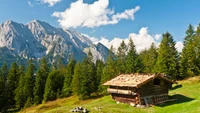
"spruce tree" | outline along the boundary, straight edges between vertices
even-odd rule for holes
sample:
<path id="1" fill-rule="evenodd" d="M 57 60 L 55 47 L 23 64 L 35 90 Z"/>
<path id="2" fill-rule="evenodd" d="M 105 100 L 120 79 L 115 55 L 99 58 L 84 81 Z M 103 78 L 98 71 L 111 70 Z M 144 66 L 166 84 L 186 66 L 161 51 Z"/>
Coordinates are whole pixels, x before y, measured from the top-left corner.
<path id="1" fill-rule="evenodd" d="M 158 56 L 157 50 L 154 43 L 152 43 L 151 47 L 147 50 L 142 51 L 139 55 L 139 56 L 143 63 L 144 67 L 144 68 L 143 72 L 148 73 L 154 73 L 154 71 L 153 70 L 157 60 L 157 56 Z"/>
<path id="2" fill-rule="evenodd" d="M 7 81 L 8 72 L 8 68 L 6 63 L 3 63 L 2 67 L 1 68 L 1 73 L 3 77 L 4 82 L 6 83 Z"/>
<path id="3" fill-rule="evenodd" d="M 5 86 L 4 82 L 4 78 L 2 74 L 1 75 L 1 70 L 0 72 L 0 111 L 2 111 L 4 104 L 3 100 L 4 96 L 4 94 L 3 96 Z"/>
<path id="4" fill-rule="evenodd" d="M 93 58 L 91 52 L 88 53 L 88 58 L 84 58 L 82 63 L 81 64 L 81 69 L 80 67 L 81 74 L 80 79 L 81 77 L 80 82 L 80 86 L 82 87 L 80 87 L 78 95 L 80 100 L 84 99 L 90 96 L 90 94 L 94 92 L 95 90 L 95 89 L 96 73 L 94 72 L 96 72 L 94 64 L 92 61 Z"/>
<path id="5" fill-rule="evenodd" d="M 118 72 L 117 69 L 118 69 L 116 65 L 117 65 L 116 58 L 116 57 L 113 53 L 113 47 L 112 45 L 108 54 L 108 59 L 107 57 L 106 65 L 103 70 L 103 73 L 101 79 L 101 83 L 103 83 L 107 81 L 116 76 L 117 76 Z"/>
<path id="6" fill-rule="evenodd" d="M 58 70 L 54 70 L 50 72 L 46 81 L 45 88 L 44 97 L 43 102 L 45 102 L 57 99 L 60 95 L 60 91 L 62 90 L 64 79 L 64 73 L 62 71 Z"/>
<path id="7" fill-rule="evenodd" d="M 81 93 L 79 93 L 81 86 L 80 84 L 81 80 L 81 73 L 82 75 L 81 69 L 81 65 L 80 61 L 78 61 L 75 66 L 74 69 L 74 75 L 72 81 L 72 90 L 74 94 L 78 95 Z"/>
<path id="8" fill-rule="evenodd" d="M 20 76 L 18 72 L 18 67 L 17 63 L 13 62 L 15 63 L 12 63 L 11 67 L 8 74 L 8 79 L 7 77 L 8 81 L 8 84 L 7 82 L 8 88 L 8 96 L 9 100 L 8 98 L 9 104 L 10 106 L 14 106 L 15 104 L 15 100 L 14 99 L 15 95 L 15 91 L 18 85 L 18 83 Z"/>
<path id="9" fill-rule="evenodd" d="M 128 48 L 124 41 L 122 41 L 122 42 L 118 48 L 117 55 L 117 69 L 119 72 L 120 73 L 125 73 L 126 69 L 126 61 L 125 63 L 126 59 L 127 53 Z"/>
<path id="10" fill-rule="evenodd" d="M 84 99 L 90 96 L 91 93 L 95 92 L 96 89 L 94 89 L 98 87 L 95 86 L 96 78 L 97 78 L 96 75 L 95 67 L 93 62 L 92 61 L 93 57 L 92 59 L 92 56 L 90 52 L 88 54 L 88 58 L 84 58 L 82 62 L 83 63 L 78 62 L 75 67 L 74 72 L 74 77 L 72 82 L 73 84 L 73 89 L 74 93 L 78 95 L 79 99 L 80 100 Z"/>
<path id="11" fill-rule="evenodd" d="M 47 78 L 50 70 L 45 58 L 42 58 L 40 64 L 39 68 L 36 75 L 36 80 L 34 88 L 34 104 L 36 104 L 36 105 L 41 103 L 43 99 L 44 92 L 46 81 Z"/>
<path id="12" fill-rule="evenodd" d="M 9 105 L 8 100 L 8 87 L 7 82 L 8 70 L 7 65 L 8 64 L 4 63 L 1 68 L 0 71 L 0 112 L 6 112 L 8 108 Z"/>
<path id="13" fill-rule="evenodd" d="M 101 84 L 102 84 L 107 81 L 116 76 L 119 74 L 119 71 L 116 70 L 118 69 L 116 65 L 117 65 L 116 58 L 116 57 L 113 52 L 113 46 L 111 46 L 110 51 L 109 51 L 107 60 L 105 66 L 104 66 L 101 78 Z M 102 86 L 102 85 L 98 88 L 103 92 L 101 93 L 105 93 L 107 88 Z"/>
<path id="14" fill-rule="evenodd" d="M 28 65 L 28 67 L 26 69 L 24 79 L 24 87 L 23 88 L 25 97 L 26 103 L 29 102 L 30 104 L 30 101 L 32 105 L 33 103 L 33 99 L 34 97 L 33 92 L 35 80 L 35 76 L 34 73 L 35 67 L 32 60 L 29 60 Z M 31 100 L 28 100 L 29 99 Z"/>
<path id="15" fill-rule="evenodd" d="M 196 70 L 196 74 L 194 75 L 199 75 L 200 73 L 200 24 L 199 24 L 196 31 L 194 42 L 195 42 L 194 45 L 196 56 L 195 62 Z"/>
<path id="16" fill-rule="evenodd" d="M 192 27 L 191 23 L 186 31 L 186 35 L 184 39 L 184 47 L 181 54 L 180 67 L 181 65 L 180 71 L 180 75 L 182 78 L 186 77 L 195 76 L 193 75 L 198 74 L 198 68 L 195 64 L 196 60 L 197 56 L 196 58 L 195 45 L 194 47 L 195 43 L 195 32 L 193 26 Z"/>
<path id="17" fill-rule="evenodd" d="M 128 50 L 127 59 L 123 61 L 126 63 L 126 70 L 125 68 L 126 72 L 127 73 L 132 73 L 141 72 L 142 70 L 142 62 L 138 56 L 138 54 L 137 54 L 133 40 L 131 38 L 129 39 Z"/>
<path id="18" fill-rule="evenodd" d="M 173 38 L 170 33 L 166 32 L 168 33 L 163 34 L 163 37 L 159 47 L 158 54 L 158 58 L 156 63 L 155 72 L 162 73 L 169 75 L 173 77 L 173 79 L 176 79 L 179 73 L 178 70 L 179 69 L 178 66 L 178 53 L 175 47 L 175 40 L 174 42 Z"/>
<path id="19" fill-rule="evenodd" d="M 97 60 L 96 65 L 96 76 L 95 87 L 95 91 L 100 91 L 101 93 L 102 89 L 101 88 L 102 84 L 101 83 L 101 79 L 103 75 L 103 69 L 105 65 L 103 64 L 105 63 L 100 60 Z"/>
<path id="20" fill-rule="evenodd" d="M 24 70 L 25 70 L 24 66 L 20 66 L 19 71 L 20 76 L 18 85 L 15 91 L 15 98 L 14 98 L 16 102 L 16 107 L 19 108 L 23 108 L 27 100 L 24 90 L 25 80 L 24 76 L 25 76 Z"/>
<path id="21" fill-rule="evenodd" d="M 67 66 L 65 77 L 63 89 L 62 88 L 63 96 L 65 96 L 66 97 L 71 95 L 72 93 L 72 81 L 74 73 L 74 69 L 76 62 L 73 57 L 72 57 L 69 62 Z"/>

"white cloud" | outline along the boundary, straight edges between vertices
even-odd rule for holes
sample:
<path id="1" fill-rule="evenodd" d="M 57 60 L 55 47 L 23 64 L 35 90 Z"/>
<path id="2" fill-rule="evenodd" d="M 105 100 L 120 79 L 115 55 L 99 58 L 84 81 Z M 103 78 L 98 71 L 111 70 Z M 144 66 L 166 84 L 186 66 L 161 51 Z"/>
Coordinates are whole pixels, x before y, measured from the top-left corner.
<path id="1" fill-rule="evenodd" d="M 175 46 L 178 52 L 181 52 L 183 48 L 184 47 L 183 42 L 178 41 Z"/>
<path id="2" fill-rule="evenodd" d="M 29 1 L 28 0 L 28 5 L 31 7 L 35 6 Z"/>
<path id="3" fill-rule="evenodd" d="M 156 34 L 155 37 L 156 40 L 158 40 L 163 36 L 160 34 Z"/>
<path id="4" fill-rule="evenodd" d="M 120 20 L 125 19 L 129 19 L 134 20 L 134 15 L 140 8 L 140 6 L 136 6 L 136 7 L 132 9 L 128 9 L 121 13 L 115 13 L 113 9 L 109 9 L 108 7 L 109 3 L 109 0 L 100 0 L 96 1 L 92 4 L 83 3 L 83 0 L 79 0 L 71 4 L 69 8 L 68 8 L 63 12 L 55 12 L 51 15 L 58 18 L 58 21 L 61 27 L 66 28 L 66 29 L 71 27 L 75 28 L 80 26 L 83 27 L 89 27 L 91 28 L 100 26 L 104 25 L 113 24 L 117 24 Z"/>
<path id="5" fill-rule="evenodd" d="M 112 44 L 112 46 L 113 46 L 116 51 L 117 49 L 123 40 L 124 40 L 124 41 L 127 45 L 129 41 L 129 39 L 130 38 L 132 38 L 136 47 L 136 49 L 139 53 L 140 52 L 146 48 L 147 50 L 151 45 L 153 43 L 157 44 L 155 45 L 159 44 L 156 40 L 157 37 L 155 37 L 161 34 L 157 34 L 153 36 L 153 35 L 148 34 L 148 28 L 146 27 L 142 27 L 137 35 L 137 33 L 130 33 L 129 36 L 129 38 L 127 38 L 124 39 L 115 37 L 114 39 L 110 41 L 111 40 L 109 40 L 105 37 L 101 37 L 101 39 L 99 40 L 96 38 L 87 36 L 92 40 L 94 40 L 93 42 L 97 43 L 99 42 L 103 44 L 108 48 L 110 48 Z"/>
<path id="6" fill-rule="evenodd" d="M 146 27 L 142 27 L 139 31 L 139 33 L 130 33 L 129 36 L 129 38 L 121 39 L 123 38 L 119 38 L 115 37 L 114 39 L 110 40 L 105 37 L 101 37 L 101 39 L 95 38 L 96 37 L 91 37 L 85 34 L 82 34 L 85 36 L 89 38 L 96 44 L 100 42 L 101 43 L 107 47 L 107 48 L 111 48 L 109 47 L 113 46 L 115 52 L 117 50 L 123 40 L 128 46 L 129 40 L 131 37 L 136 47 L 137 52 L 141 52 L 142 50 L 150 48 L 151 44 L 154 43 L 155 43 L 156 47 L 159 47 L 160 43 L 160 42 L 157 41 L 163 36 L 161 34 L 151 35 L 148 33 L 148 28 Z M 175 46 L 178 52 L 181 52 L 183 47 L 183 42 L 178 41 Z"/>
<path id="7" fill-rule="evenodd" d="M 57 3 L 61 2 L 63 0 L 36 0 L 38 1 L 42 1 L 40 2 L 49 4 L 49 7 L 51 7 L 55 5 Z"/>

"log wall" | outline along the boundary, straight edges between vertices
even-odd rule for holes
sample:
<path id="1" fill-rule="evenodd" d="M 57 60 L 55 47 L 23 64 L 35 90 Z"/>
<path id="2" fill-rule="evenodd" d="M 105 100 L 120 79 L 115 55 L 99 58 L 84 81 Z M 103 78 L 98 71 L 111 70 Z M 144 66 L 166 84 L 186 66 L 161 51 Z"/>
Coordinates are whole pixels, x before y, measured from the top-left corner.
<path id="1" fill-rule="evenodd" d="M 111 94 L 113 99 L 116 101 L 118 101 L 124 103 L 129 103 L 127 104 L 133 103 L 137 103 L 138 98 L 137 100 L 136 96 L 132 95 L 128 95 L 118 94 Z"/>

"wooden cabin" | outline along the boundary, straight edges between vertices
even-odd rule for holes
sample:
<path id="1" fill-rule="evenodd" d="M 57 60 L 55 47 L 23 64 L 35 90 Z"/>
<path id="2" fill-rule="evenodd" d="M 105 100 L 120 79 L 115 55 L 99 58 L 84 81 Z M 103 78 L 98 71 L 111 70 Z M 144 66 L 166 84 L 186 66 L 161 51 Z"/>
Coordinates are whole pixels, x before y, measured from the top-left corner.
<path id="1" fill-rule="evenodd" d="M 172 89 L 172 84 L 175 83 L 175 82 L 169 79 L 166 75 L 162 74 L 122 74 L 118 76 L 103 84 L 104 85 L 109 86 L 109 88 L 107 90 L 111 95 L 114 100 L 117 101 L 130 104 L 133 105 L 150 105 L 166 101 L 169 99 L 168 96 L 168 91 L 171 87 Z"/>

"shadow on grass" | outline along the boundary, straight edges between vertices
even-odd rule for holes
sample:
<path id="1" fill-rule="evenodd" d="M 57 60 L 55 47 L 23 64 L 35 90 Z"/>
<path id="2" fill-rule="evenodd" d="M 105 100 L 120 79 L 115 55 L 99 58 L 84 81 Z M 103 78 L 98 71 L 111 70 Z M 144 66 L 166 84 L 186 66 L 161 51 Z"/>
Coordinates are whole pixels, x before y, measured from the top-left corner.
<path id="1" fill-rule="evenodd" d="M 182 85 L 180 84 L 178 85 L 177 85 L 171 88 L 170 90 L 174 90 L 182 87 Z"/>
<path id="2" fill-rule="evenodd" d="M 190 98 L 183 95 L 177 94 L 176 94 L 172 96 L 169 96 L 169 99 L 178 99 L 170 102 L 168 102 L 161 104 L 155 105 L 161 107 L 170 106 L 171 105 L 184 103 L 189 102 L 194 100 L 194 98 Z"/>

